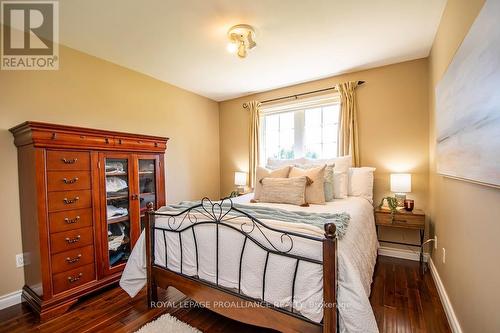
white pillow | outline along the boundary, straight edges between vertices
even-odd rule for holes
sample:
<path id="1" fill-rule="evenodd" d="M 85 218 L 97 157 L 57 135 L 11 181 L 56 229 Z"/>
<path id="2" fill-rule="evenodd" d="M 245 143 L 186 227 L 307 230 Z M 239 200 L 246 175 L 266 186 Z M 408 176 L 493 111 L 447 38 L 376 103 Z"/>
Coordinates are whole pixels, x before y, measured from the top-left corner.
<path id="1" fill-rule="evenodd" d="M 348 172 L 350 167 L 352 166 L 352 158 L 349 154 L 348 156 L 344 156 L 327 159 L 313 159 L 305 158 L 305 165 L 316 165 L 331 164 L 335 164 L 334 171 L 337 172 Z"/>
<path id="2" fill-rule="evenodd" d="M 293 166 L 298 164 L 299 165 L 305 164 L 306 160 L 305 158 L 289 159 L 282 159 L 268 158 L 266 166 L 266 168 L 270 169 L 274 169 L 285 166 Z"/>
<path id="3" fill-rule="evenodd" d="M 376 169 L 371 167 L 362 167 L 358 168 L 349 168 L 348 191 L 348 196 L 354 196 L 363 197 L 367 199 L 371 203 L 373 203 L 373 188 L 374 174 L 373 174 Z"/>
<path id="4" fill-rule="evenodd" d="M 333 190 L 334 198 L 337 199 L 342 199 L 347 198 L 348 194 L 348 173 L 346 172 L 334 172 L 333 177 Z"/>

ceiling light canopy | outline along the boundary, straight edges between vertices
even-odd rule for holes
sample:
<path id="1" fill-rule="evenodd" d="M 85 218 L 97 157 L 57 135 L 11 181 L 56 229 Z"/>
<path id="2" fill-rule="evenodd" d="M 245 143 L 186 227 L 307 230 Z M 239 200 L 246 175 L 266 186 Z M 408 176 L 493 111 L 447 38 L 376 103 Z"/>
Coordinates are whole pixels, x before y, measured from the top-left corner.
<path id="1" fill-rule="evenodd" d="M 228 36 L 229 42 L 227 46 L 227 51 L 231 53 L 235 53 L 241 58 L 246 58 L 248 50 L 252 49 L 256 46 L 255 39 L 255 31 L 253 27 L 249 25 L 245 24 L 239 24 L 230 28 L 228 32 Z"/>

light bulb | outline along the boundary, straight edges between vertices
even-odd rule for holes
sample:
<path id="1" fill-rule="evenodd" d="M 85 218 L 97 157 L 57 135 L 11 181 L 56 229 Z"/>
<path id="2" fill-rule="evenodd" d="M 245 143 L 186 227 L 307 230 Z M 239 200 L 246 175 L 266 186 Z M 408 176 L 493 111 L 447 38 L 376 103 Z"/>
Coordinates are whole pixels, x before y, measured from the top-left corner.
<path id="1" fill-rule="evenodd" d="M 232 42 L 229 42 L 226 47 L 226 48 L 228 52 L 233 54 L 237 52 L 238 50 L 238 45 Z"/>

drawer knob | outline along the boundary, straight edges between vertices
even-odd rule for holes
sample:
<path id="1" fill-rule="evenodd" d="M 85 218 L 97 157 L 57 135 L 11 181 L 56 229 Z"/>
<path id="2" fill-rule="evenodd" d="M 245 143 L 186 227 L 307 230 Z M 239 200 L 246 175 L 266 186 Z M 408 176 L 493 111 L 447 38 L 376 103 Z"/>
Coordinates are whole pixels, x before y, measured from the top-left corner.
<path id="1" fill-rule="evenodd" d="M 72 179 L 63 178 L 63 182 L 66 184 L 72 184 L 76 183 L 79 179 L 80 178 L 76 177 Z"/>
<path id="2" fill-rule="evenodd" d="M 406 223 L 407 221 L 408 220 L 394 219 L 392 220 L 395 222 Z"/>
<path id="3" fill-rule="evenodd" d="M 74 238 L 72 238 L 66 237 L 65 240 L 68 244 L 71 244 L 76 243 L 80 241 L 81 237 L 82 236 L 78 235 Z"/>
<path id="4" fill-rule="evenodd" d="M 76 216 L 76 217 L 72 219 L 66 218 L 63 220 L 68 224 L 70 224 L 77 223 L 80 218 L 80 216 Z"/>
<path id="5" fill-rule="evenodd" d="M 71 283 L 77 282 L 83 275 L 83 273 L 79 273 L 78 275 L 74 276 L 69 276 L 68 278 L 68 282 Z"/>
<path id="6" fill-rule="evenodd" d="M 69 264 L 75 263 L 79 261 L 81 259 L 82 255 L 80 254 L 78 254 L 78 256 L 73 258 L 67 257 L 66 260 Z"/>
<path id="7" fill-rule="evenodd" d="M 77 162 L 77 158 L 69 159 L 63 158 L 61 159 L 64 164 L 73 164 Z"/>
<path id="8" fill-rule="evenodd" d="M 78 195 L 77 197 L 73 198 L 75 199 L 70 199 L 64 198 L 63 200 L 64 204 L 72 204 L 76 203 L 79 199 Z"/>

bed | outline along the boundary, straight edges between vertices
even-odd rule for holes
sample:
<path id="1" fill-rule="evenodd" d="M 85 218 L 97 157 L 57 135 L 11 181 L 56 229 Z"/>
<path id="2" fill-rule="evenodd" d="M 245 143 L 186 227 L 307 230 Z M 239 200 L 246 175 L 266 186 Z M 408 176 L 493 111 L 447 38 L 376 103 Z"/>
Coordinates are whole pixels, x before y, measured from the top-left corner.
<path id="1" fill-rule="evenodd" d="M 252 194 L 235 198 L 224 204 L 204 199 L 201 203 L 183 211 L 168 211 L 162 208 L 148 212 L 147 232 L 143 232 L 134 248 L 123 273 L 120 285 L 132 298 L 147 284 L 148 288 L 148 301 L 151 307 L 157 301 L 156 288 L 172 286 L 211 310 L 240 321 L 285 332 L 379 332 L 369 300 L 370 290 L 378 246 L 373 218 L 373 207 L 369 201 L 360 197 L 350 197 L 307 207 L 301 207 L 283 204 L 251 203 Z M 292 212 L 323 213 L 347 213 L 351 217 L 344 235 L 340 238 L 333 223 L 325 223 L 324 230 L 312 225 L 254 218 L 249 210 L 240 208 L 249 206 L 256 207 L 269 207 Z"/>

